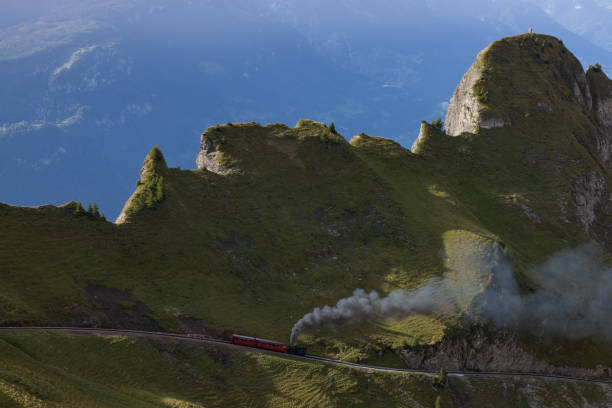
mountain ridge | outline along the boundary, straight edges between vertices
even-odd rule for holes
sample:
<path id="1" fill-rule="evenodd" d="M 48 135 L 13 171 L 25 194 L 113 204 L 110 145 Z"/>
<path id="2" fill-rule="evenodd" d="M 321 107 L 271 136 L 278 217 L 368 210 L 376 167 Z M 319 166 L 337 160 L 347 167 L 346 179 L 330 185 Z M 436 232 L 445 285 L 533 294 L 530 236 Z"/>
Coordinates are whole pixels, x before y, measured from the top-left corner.
<path id="1" fill-rule="evenodd" d="M 537 267 L 561 250 L 596 240 L 609 259 L 612 255 L 611 171 L 608 165 L 610 80 L 595 66 L 577 80 L 575 57 L 554 37 L 528 34 L 499 40 L 479 55 L 476 67 L 486 74 L 465 81 L 448 111 L 468 112 L 447 118 L 451 136 L 438 125 L 423 122 L 412 152 L 387 139 L 360 134 L 348 141 L 330 125 L 302 119 L 292 128 L 282 124 L 232 123 L 210 127 L 201 135 L 196 171 L 169 167 L 157 146 L 146 156 L 136 189 L 115 224 L 77 213 L 74 204 L 30 208 L 0 205 L 0 254 L 10 272 L 0 277 L 0 325 L 19 325 L 54 322 L 96 327 L 136 325 L 158 329 L 223 336 L 236 332 L 286 341 L 293 324 L 307 312 L 351 295 L 356 288 L 378 291 L 383 296 L 398 289 L 409 291 L 454 272 L 455 282 L 470 281 L 477 290 L 466 295 L 463 303 L 439 316 L 417 314 L 395 320 L 369 321 L 332 328 L 322 326 L 303 333 L 299 337 L 312 351 L 350 361 L 421 364 L 430 367 L 466 363 L 462 356 L 480 352 L 484 341 L 492 354 L 503 348 L 511 364 L 533 358 L 535 370 L 570 370 L 608 377 L 612 366 L 612 344 L 604 338 L 590 335 L 577 339 L 531 332 L 519 326 L 512 335 L 485 321 L 486 336 L 465 320 L 477 295 L 494 284 L 492 267 L 487 269 L 487 247 L 503 248 L 521 294 L 536 293 L 542 285 Z M 481 262 L 482 276 L 474 275 L 470 256 Z M 489 118 L 503 119 L 504 127 L 481 125 Z M 477 367 L 484 370 L 499 362 L 487 360 Z M 436 358 L 440 349 L 451 354 L 447 360 Z M 554 355 L 545 346 L 555 344 Z"/>

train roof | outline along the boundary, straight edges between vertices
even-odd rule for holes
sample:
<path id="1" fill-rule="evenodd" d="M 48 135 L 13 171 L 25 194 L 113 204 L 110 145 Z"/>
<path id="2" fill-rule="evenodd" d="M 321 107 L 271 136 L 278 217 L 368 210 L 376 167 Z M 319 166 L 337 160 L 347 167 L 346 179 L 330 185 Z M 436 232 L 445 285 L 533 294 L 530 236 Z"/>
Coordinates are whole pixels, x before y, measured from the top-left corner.
<path id="1" fill-rule="evenodd" d="M 265 339 L 249 336 L 237 334 L 233 334 L 232 337 L 235 337 L 243 339 L 251 340 L 255 340 L 271 344 L 281 345 L 285 346 L 286 344 L 278 341 Z"/>

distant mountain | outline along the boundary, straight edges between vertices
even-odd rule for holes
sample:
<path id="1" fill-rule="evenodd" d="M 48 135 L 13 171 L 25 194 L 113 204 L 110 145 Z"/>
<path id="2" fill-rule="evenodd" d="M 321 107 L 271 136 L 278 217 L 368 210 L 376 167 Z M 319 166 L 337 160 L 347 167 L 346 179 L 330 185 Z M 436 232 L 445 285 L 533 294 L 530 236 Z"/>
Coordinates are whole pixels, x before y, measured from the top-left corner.
<path id="1" fill-rule="evenodd" d="M 612 27 L 609 25 L 612 20 L 612 1 L 608 0 L 547 0 L 541 1 L 529 0 L 540 7 L 555 20 L 571 31 L 591 40 L 595 44 L 609 51 L 612 51 Z"/>

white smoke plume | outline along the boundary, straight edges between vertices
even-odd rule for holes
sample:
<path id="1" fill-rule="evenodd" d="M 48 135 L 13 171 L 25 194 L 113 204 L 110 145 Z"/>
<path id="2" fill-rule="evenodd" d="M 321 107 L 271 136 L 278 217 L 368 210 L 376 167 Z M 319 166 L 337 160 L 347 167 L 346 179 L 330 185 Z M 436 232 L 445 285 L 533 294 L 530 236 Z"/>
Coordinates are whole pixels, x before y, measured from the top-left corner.
<path id="1" fill-rule="evenodd" d="M 532 269 L 529 274 L 534 278 L 539 289 L 532 293 L 520 295 L 513 277 L 502 282 L 501 289 L 506 289 L 512 284 L 511 290 L 506 290 L 504 295 L 500 296 L 500 290 L 495 287 L 489 287 L 480 295 L 476 297 L 472 305 L 472 311 L 500 327 L 517 326 L 541 334 L 551 334 L 574 338 L 581 338 L 593 335 L 602 335 L 612 339 L 612 328 L 610 324 L 612 316 L 612 267 L 606 264 L 605 256 L 600 247 L 594 244 L 585 244 L 573 249 L 565 249 L 555 254 L 543 265 Z"/>
<path id="2" fill-rule="evenodd" d="M 436 309 L 433 294 L 435 283 L 431 282 L 414 291 L 406 293 L 402 290 L 397 290 L 382 299 L 375 290 L 368 293 L 362 289 L 356 289 L 350 297 L 339 300 L 334 307 L 327 306 L 316 308 L 298 321 L 292 329 L 290 342 L 293 343 L 296 335 L 308 328 L 321 325 L 338 325 L 348 323 L 355 323 L 366 320 L 374 321 L 392 317 L 399 318 L 412 314 L 427 313 Z"/>
<path id="3" fill-rule="evenodd" d="M 290 340 L 292 344 L 301 332 L 320 326 L 333 326 L 364 321 L 379 321 L 389 318 L 400 318 L 415 314 L 437 315 L 451 308 L 500 327 L 514 327 L 530 330 L 539 334 L 552 334 L 575 338 L 593 335 L 601 335 L 612 338 L 612 328 L 609 323 L 612 319 L 612 267 L 606 265 L 603 253 L 596 244 L 588 244 L 556 253 L 543 265 L 532 269 L 529 273 L 540 288 L 533 293 L 521 294 L 508 258 L 500 246 L 494 243 L 488 243 L 484 246 L 480 243 L 471 254 L 460 247 L 462 267 L 444 278 L 432 279 L 413 291 L 396 290 L 385 297 L 380 297 L 376 290 L 369 293 L 362 289 L 356 289 L 350 297 L 339 300 L 335 306 L 317 307 L 298 321 L 293 327 Z"/>

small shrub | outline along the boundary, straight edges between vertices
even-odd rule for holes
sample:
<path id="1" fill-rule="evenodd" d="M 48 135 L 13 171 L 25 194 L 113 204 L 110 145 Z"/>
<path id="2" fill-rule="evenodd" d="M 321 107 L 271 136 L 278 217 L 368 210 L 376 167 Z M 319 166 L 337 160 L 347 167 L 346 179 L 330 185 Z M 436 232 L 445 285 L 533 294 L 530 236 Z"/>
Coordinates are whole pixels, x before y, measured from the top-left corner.
<path id="1" fill-rule="evenodd" d="M 431 125 L 436 128 L 442 130 L 443 126 L 443 123 L 441 118 L 439 116 L 438 118 L 432 121 Z"/>
<path id="2" fill-rule="evenodd" d="M 155 208 L 156 205 L 163 200 L 164 196 L 163 180 L 163 176 L 155 173 L 150 175 L 147 180 L 147 182 L 142 184 L 142 188 L 136 193 L 132 201 L 132 205 L 130 208 L 130 213 L 135 213 L 144 208 Z"/>
<path id="3" fill-rule="evenodd" d="M 432 385 L 434 388 L 438 388 L 440 389 L 445 387 L 447 383 L 447 372 L 443 367 L 438 375 L 436 375 L 432 376 L 431 383 L 432 381 Z"/>
<path id="4" fill-rule="evenodd" d="M 337 132 L 335 128 L 334 122 L 331 122 L 330 126 L 329 127 L 329 131 L 333 133 L 333 134 L 337 134 Z"/>
<path id="5" fill-rule="evenodd" d="M 526 397 L 524 396 L 522 396 L 518 399 L 517 404 L 517 408 L 529 408 L 529 405 Z"/>
<path id="6" fill-rule="evenodd" d="M 600 63 L 596 63 L 595 65 L 589 65 L 588 69 L 591 70 L 593 70 L 595 72 L 600 72 L 602 71 L 602 67 Z"/>
<path id="7" fill-rule="evenodd" d="M 445 368 L 441 368 L 440 371 L 439 378 L 440 376 L 440 381 L 442 385 L 446 385 L 447 383 L 447 372 Z"/>
<path id="8" fill-rule="evenodd" d="M 94 202 L 92 209 L 92 214 L 97 217 L 100 217 L 100 214 L 98 206 L 96 202 Z"/>
<path id="9" fill-rule="evenodd" d="M 480 103 L 484 104 L 488 102 L 488 91 L 484 89 L 483 85 L 481 81 L 477 81 L 474 85 L 472 89 L 474 95 Z"/>
<path id="10" fill-rule="evenodd" d="M 324 129 L 320 131 L 319 135 L 319 139 L 320 139 L 322 143 L 329 144 L 339 144 L 341 140 L 339 139 L 342 137 L 335 133 L 333 133 L 328 129 Z"/>

